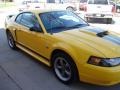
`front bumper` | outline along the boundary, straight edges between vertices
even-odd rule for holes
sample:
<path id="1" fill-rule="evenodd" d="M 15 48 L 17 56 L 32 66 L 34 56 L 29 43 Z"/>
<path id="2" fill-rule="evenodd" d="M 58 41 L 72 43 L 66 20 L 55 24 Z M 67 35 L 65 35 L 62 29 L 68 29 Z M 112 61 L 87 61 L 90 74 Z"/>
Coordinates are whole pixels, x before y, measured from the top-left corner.
<path id="1" fill-rule="evenodd" d="M 86 12 L 85 17 L 92 18 L 112 18 L 113 16 L 113 14 L 101 14 L 97 13 L 91 14 L 92 13 L 87 13 Z"/>
<path id="2" fill-rule="evenodd" d="M 86 82 L 93 84 L 99 85 L 106 86 L 112 85 L 120 83 L 120 66 L 112 67 L 103 67 L 91 65 L 87 64 L 86 66 L 85 64 L 84 71 L 82 70 L 80 74 L 80 80 Z"/>

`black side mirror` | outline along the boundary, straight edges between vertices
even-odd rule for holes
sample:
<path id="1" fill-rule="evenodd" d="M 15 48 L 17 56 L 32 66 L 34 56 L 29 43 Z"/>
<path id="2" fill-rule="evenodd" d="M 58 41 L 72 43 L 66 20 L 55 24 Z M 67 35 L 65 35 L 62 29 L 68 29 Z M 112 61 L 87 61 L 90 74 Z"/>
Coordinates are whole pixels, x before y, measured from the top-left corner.
<path id="1" fill-rule="evenodd" d="M 42 32 L 42 30 L 40 28 L 36 27 L 32 27 L 28 30 L 38 32 Z"/>

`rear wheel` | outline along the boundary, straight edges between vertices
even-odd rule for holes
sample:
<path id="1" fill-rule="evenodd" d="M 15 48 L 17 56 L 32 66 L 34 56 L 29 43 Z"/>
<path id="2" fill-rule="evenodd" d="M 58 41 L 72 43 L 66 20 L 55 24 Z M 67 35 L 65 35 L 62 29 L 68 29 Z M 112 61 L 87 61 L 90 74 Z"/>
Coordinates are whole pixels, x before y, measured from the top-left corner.
<path id="1" fill-rule="evenodd" d="M 53 59 L 53 69 L 56 76 L 59 80 L 65 84 L 69 84 L 76 80 L 78 76 L 77 75 L 77 69 L 75 65 L 72 61 L 72 59 L 66 54 L 62 53 L 58 53 L 54 55 L 52 59 Z"/>
<path id="2" fill-rule="evenodd" d="M 7 38 L 9 47 L 13 49 L 16 49 L 16 45 L 14 39 L 12 35 L 8 30 L 7 33 Z"/>

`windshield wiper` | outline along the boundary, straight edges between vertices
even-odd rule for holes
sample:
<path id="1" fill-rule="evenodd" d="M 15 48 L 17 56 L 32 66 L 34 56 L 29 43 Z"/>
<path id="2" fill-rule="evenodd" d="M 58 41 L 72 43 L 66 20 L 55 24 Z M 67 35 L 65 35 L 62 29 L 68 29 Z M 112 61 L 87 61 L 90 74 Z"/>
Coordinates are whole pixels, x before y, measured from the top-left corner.
<path id="1" fill-rule="evenodd" d="M 59 27 L 54 27 L 47 30 L 49 30 L 60 29 L 66 29 L 66 27 L 64 26 L 57 26 Z"/>
<path id="2" fill-rule="evenodd" d="M 59 26 L 57 27 L 52 27 L 54 28 L 47 29 L 51 34 L 57 32 L 63 31 L 63 30 L 68 28 L 64 26 Z"/>
<path id="3" fill-rule="evenodd" d="M 89 26 L 86 24 L 78 24 L 74 25 L 67 28 L 78 28 L 82 26 Z"/>

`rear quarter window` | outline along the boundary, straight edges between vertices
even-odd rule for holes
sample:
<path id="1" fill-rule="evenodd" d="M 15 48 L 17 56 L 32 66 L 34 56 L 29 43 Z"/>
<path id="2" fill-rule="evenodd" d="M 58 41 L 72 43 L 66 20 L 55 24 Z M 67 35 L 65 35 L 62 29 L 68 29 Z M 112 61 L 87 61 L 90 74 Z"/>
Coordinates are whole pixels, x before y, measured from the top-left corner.
<path id="1" fill-rule="evenodd" d="M 15 22 L 20 23 L 22 16 L 22 14 L 20 14 L 16 17 Z"/>
<path id="2" fill-rule="evenodd" d="M 108 4 L 108 0 L 89 0 L 88 4 L 104 4 L 104 5 Z"/>

